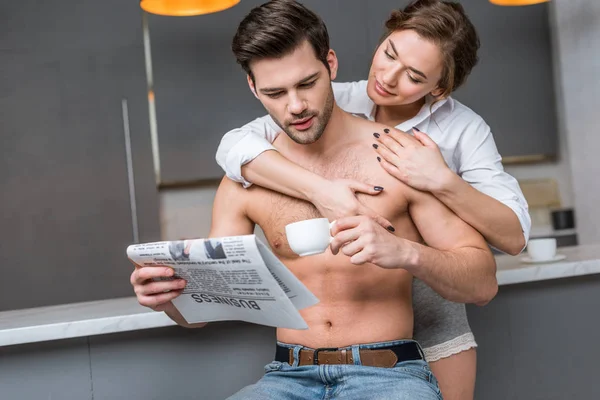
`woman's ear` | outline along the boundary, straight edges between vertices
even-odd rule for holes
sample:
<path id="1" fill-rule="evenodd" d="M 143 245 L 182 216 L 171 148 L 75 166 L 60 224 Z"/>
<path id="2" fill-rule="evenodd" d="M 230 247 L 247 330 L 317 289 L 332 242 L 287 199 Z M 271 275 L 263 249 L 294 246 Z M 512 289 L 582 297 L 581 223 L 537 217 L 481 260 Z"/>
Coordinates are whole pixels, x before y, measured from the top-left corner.
<path id="1" fill-rule="evenodd" d="M 249 87 L 251 91 L 258 100 L 258 95 L 257 95 L 255 87 L 254 82 L 250 75 L 247 75 L 247 80 Z"/>
<path id="2" fill-rule="evenodd" d="M 331 49 L 330 49 L 327 55 L 327 62 L 329 66 L 330 72 L 330 80 L 334 81 L 337 75 L 338 65 L 338 61 L 336 53 Z"/>
<path id="3" fill-rule="evenodd" d="M 444 89 L 437 87 L 439 88 L 434 89 L 431 93 L 432 96 L 437 98 L 443 95 L 445 91 Z"/>

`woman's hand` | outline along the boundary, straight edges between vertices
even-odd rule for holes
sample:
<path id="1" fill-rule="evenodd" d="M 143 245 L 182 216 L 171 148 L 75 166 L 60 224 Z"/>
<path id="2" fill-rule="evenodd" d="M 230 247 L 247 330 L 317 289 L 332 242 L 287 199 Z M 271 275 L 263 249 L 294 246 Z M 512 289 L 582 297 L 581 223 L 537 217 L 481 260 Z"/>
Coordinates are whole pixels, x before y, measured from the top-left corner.
<path id="1" fill-rule="evenodd" d="M 395 129 L 390 129 L 388 133 L 380 133 L 374 135 L 377 142 L 374 146 L 378 154 L 381 165 L 388 173 L 406 184 L 416 189 L 431 192 L 439 191 L 451 180 L 453 172 L 448 168 L 438 147 L 427 135 L 414 128 L 414 137 L 408 134 Z"/>
<path id="2" fill-rule="evenodd" d="M 331 244 L 331 250 L 334 255 L 340 251 L 350 257 L 351 263 L 356 264 L 372 263 L 382 268 L 390 269 L 399 268 L 413 264 L 416 256 L 415 249 L 408 240 L 398 237 L 384 229 L 372 219 L 364 216 L 342 218 L 336 221 L 330 230 L 333 237 Z"/>
<path id="3" fill-rule="evenodd" d="M 339 179 L 326 182 L 325 186 L 317 188 L 314 190 L 309 198 L 311 202 L 323 216 L 329 219 L 329 221 L 334 221 L 344 217 L 362 215 L 366 216 L 372 219 L 384 228 L 393 232 L 394 228 L 390 222 L 364 205 L 357 199 L 356 194 L 361 193 L 372 195 L 379 195 L 384 189 L 383 187 L 370 185 L 353 180 Z"/>

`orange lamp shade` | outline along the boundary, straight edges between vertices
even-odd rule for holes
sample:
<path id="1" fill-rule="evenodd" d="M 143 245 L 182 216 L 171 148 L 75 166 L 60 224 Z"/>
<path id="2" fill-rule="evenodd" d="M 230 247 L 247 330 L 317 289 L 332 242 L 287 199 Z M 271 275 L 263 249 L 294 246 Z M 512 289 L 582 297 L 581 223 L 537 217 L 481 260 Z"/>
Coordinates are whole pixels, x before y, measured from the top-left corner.
<path id="1" fill-rule="evenodd" d="M 148 13 L 157 14 L 167 16 L 191 16 L 200 15 L 218 12 L 234 6 L 239 3 L 240 0 L 140 0 L 140 7 Z"/>
<path id="2" fill-rule="evenodd" d="M 550 0 L 490 0 L 491 3 L 502 6 L 517 6 L 530 5 L 537 4 L 549 1 Z"/>

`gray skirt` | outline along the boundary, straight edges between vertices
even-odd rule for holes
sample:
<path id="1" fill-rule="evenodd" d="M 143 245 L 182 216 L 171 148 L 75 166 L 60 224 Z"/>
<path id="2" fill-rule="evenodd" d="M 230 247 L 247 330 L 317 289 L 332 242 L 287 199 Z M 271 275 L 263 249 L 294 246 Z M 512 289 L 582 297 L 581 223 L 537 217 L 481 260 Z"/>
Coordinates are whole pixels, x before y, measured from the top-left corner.
<path id="1" fill-rule="evenodd" d="M 423 348 L 427 361 L 431 362 L 477 347 L 474 336 L 468 323 L 465 305 L 461 303 L 455 303 L 444 299 L 421 280 L 413 279 L 414 338 Z"/>

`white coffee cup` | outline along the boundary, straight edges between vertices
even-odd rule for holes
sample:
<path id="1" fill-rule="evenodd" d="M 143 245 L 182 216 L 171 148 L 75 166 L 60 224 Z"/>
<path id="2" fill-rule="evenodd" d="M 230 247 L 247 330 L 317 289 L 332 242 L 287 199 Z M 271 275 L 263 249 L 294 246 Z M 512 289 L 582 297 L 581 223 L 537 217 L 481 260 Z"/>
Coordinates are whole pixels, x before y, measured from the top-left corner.
<path id="1" fill-rule="evenodd" d="M 528 242 L 527 248 L 527 252 L 529 256 L 532 260 L 539 261 L 549 260 L 555 257 L 556 253 L 557 243 L 555 238 L 544 238 L 542 239 L 533 239 Z"/>
<path id="2" fill-rule="evenodd" d="M 285 226 L 286 236 L 291 249 L 300 256 L 308 256 L 323 253 L 328 247 L 332 239 L 330 234 L 330 230 L 335 221 L 330 224 L 327 218 L 316 218 L 292 223 Z"/>

